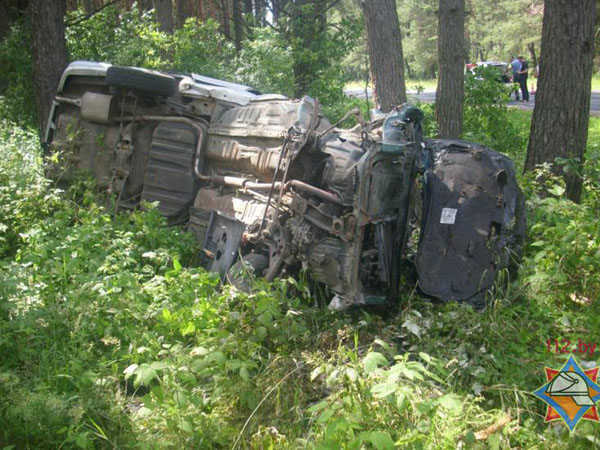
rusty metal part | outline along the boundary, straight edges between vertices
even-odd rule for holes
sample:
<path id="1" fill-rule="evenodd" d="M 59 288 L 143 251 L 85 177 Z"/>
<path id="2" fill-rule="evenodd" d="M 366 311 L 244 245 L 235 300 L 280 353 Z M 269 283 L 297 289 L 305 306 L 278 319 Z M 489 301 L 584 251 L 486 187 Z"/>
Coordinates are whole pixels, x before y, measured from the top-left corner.
<path id="1" fill-rule="evenodd" d="M 138 116 L 127 116 L 123 117 L 123 121 L 143 121 L 166 122 L 171 122 L 187 124 L 195 129 L 198 133 L 198 139 L 196 147 L 194 166 L 194 172 L 199 179 L 202 179 L 202 175 L 199 166 L 202 155 L 202 149 L 204 130 L 197 122 L 188 118 L 176 116 L 145 115 L 140 115 Z"/>
<path id="2" fill-rule="evenodd" d="M 281 151 L 280 152 L 279 157 L 272 180 L 268 195 L 266 205 L 270 204 L 272 197 L 273 191 L 275 187 L 276 179 L 281 166 L 282 160 L 283 162 L 284 154 L 288 151 L 289 137 L 289 131 L 281 147 Z M 267 210 L 266 208 L 260 224 L 259 229 L 259 234 L 263 230 L 267 215 L 268 208 Z"/>
<path id="3" fill-rule="evenodd" d="M 82 95 L 80 106 L 80 111 L 82 119 L 95 123 L 98 123 L 107 125 L 111 123 L 111 117 L 114 111 L 114 97 L 115 96 L 91 92 L 87 92 Z"/>
<path id="4" fill-rule="evenodd" d="M 74 98 L 62 96 L 56 96 L 54 100 L 60 103 L 63 103 L 78 107 L 81 107 L 81 98 Z"/>
<path id="5" fill-rule="evenodd" d="M 254 182 L 245 178 L 214 175 L 202 175 L 198 177 L 202 181 L 209 182 L 226 186 L 237 187 L 248 189 L 261 190 L 269 190 L 273 185 L 270 183 L 264 183 Z M 283 183 L 283 192 L 287 192 L 289 189 L 294 188 L 320 198 L 324 200 L 338 205 L 342 204 L 340 199 L 334 194 L 318 188 L 298 180 L 291 180 L 285 183 L 274 182 L 274 189 L 279 189 Z"/>

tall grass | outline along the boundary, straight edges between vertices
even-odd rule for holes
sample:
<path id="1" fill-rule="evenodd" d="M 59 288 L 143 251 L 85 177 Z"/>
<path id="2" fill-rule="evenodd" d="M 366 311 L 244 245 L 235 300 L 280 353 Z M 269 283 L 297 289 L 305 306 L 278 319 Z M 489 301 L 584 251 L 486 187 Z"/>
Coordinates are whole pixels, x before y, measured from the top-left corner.
<path id="1" fill-rule="evenodd" d="M 90 182 L 85 179 L 64 193 L 44 179 L 35 135 L 3 122 L 0 134 L 0 447 L 17 448 L 388 448 L 533 448 L 586 448 L 600 439 L 598 426 L 585 421 L 571 434 L 564 426 L 544 424 L 545 406 L 529 393 L 544 382 L 543 367 L 559 367 L 565 356 L 547 352 L 546 339 L 600 341 L 599 304 L 590 293 L 599 286 L 593 272 L 598 247 L 593 195 L 580 208 L 557 195 L 548 200 L 537 197 L 535 180 L 523 179 L 533 211 L 529 219 L 531 237 L 518 281 L 500 285 L 483 313 L 457 303 L 436 304 L 406 291 L 396 312 L 362 309 L 345 314 L 332 314 L 315 306 L 304 284 L 291 280 L 257 284 L 249 295 L 220 285 L 216 277 L 195 266 L 195 242 L 178 228 L 168 228 L 155 210 L 115 216 L 103 207 Z M 598 360 L 597 354 L 577 356 L 590 366 Z M 526 121 L 524 113 L 510 112 L 511 120 Z M 590 136 L 598 135 L 600 127 L 594 118 Z"/>

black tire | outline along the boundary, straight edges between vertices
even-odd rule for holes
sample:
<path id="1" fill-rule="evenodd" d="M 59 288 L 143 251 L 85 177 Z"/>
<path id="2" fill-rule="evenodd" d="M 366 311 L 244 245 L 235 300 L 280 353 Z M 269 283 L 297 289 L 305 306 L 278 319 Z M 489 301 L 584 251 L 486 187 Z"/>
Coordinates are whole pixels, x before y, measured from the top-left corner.
<path id="1" fill-rule="evenodd" d="M 107 69 L 106 76 L 106 82 L 109 86 L 157 95 L 164 96 L 170 96 L 176 93 L 176 81 L 174 77 L 161 73 L 133 67 L 112 66 Z"/>
<path id="2" fill-rule="evenodd" d="M 264 272 L 269 268 L 269 258 L 264 255 L 255 253 L 251 253 L 247 255 L 239 258 L 237 262 L 230 268 L 227 274 L 227 281 L 238 289 L 245 292 L 250 292 L 252 283 L 253 280 L 264 275 Z"/>

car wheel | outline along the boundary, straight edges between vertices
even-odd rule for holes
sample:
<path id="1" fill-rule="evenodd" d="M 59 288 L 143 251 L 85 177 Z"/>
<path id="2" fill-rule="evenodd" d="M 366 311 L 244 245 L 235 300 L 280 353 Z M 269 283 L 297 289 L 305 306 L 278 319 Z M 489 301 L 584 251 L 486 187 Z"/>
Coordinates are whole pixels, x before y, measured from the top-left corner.
<path id="1" fill-rule="evenodd" d="M 109 86 L 164 96 L 172 96 L 176 91 L 176 82 L 174 77 L 161 73 L 133 67 L 112 66 L 107 69 L 106 76 L 106 82 Z"/>
<path id="2" fill-rule="evenodd" d="M 245 292 L 250 292 L 251 290 L 252 281 L 262 276 L 269 266 L 269 258 L 264 255 L 256 253 L 251 253 L 247 255 L 240 257 L 236 263 L 230 268 L 227 274 L 227 281 L 238 289 Z"/>

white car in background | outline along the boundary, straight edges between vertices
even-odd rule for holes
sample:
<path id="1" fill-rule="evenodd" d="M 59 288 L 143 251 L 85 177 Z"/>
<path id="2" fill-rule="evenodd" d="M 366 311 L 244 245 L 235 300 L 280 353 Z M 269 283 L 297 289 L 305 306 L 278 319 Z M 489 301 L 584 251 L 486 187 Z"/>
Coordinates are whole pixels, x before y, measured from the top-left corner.
<path id="1" fill-rule="evenodd" d="M 477 68 L 490 68 L 494 70 L 498 75 L 498 81 L 505 83 L 512 83 L 512 70 L 509 64 L 504 62 L 498 61 L 484 61 L 476 63 L 471 63 L 466 65 L 465 68 L 466 73 L 469 73 L 476 76 Z"/>

